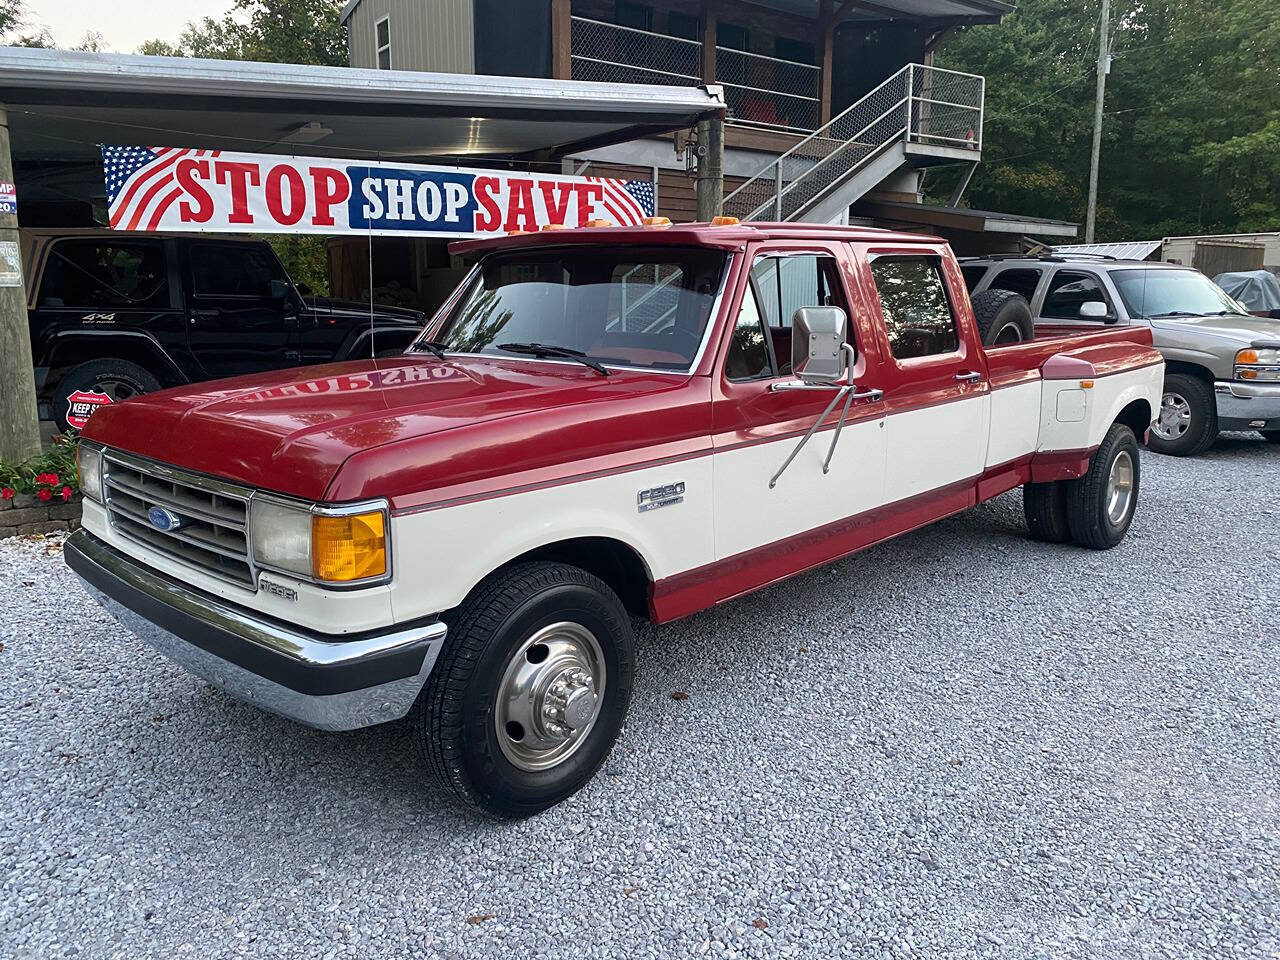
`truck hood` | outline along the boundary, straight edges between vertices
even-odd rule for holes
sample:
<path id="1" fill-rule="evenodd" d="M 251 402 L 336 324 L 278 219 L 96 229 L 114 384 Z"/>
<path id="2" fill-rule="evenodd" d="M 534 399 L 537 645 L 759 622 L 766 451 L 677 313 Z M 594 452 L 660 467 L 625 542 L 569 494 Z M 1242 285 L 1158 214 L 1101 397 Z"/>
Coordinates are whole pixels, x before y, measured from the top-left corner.
<path id="1" fill-rule="evenodd" d="M 1236 342 L 1242 348 L 1250 346 L 1256 341 L 1270 340 L 1280 343 L 1280 321 L 1276 320 L 1245 315 L 1225 315 L 1219 316 L 1154 318 L 1150 321 L 1154 329 L 1184 336 L 1210 336 Z"/>
<path id="2" fill-rule="evenodd" d="M 543 438 L 544 431 L 559 431 L 560 437 L 579 426 L 664 406 L 655 396 L 677 394 L 691 381 L 687 376 L 615 369 L 608 378 L 578 365 L 478 356 L 438 359 L 418 355 L 332 364 L 253 375 L 164 390 L 97 409 L 84 431 L 86 439 L 186 469 L 310 500 L 342 500 L 420 492 L 423 488 L 457 482 L 463 471 L 515 471 L 514 459 L 531 463 L 544 453 L 553 460 L 592 452 Z M 598 430 L 602 447 L 651 442 L 646 429 Z M 340 469 L 354 454 L 364 454 L 361 479 L 336 491 L 333 484 Z M 455 464 L 422 442 L 443 434 L 458 435 L 448 446 Z M 387 481 L 386 459 L 367 455 L 384 447 L 395 450 L 398 482 Z M 473 462 L 476 451 L 486 454 L 483 465 Z M 574 414 L 551 415 L 568 407 Z M 428 478 L 422 471 L 440 468 Z"/>

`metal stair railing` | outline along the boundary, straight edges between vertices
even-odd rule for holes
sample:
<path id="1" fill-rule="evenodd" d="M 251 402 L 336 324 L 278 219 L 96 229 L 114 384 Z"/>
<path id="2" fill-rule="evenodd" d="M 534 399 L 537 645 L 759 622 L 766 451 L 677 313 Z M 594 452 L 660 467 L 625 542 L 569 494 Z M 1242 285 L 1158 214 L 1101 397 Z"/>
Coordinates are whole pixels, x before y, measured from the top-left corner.
<path id="1" fill-rule="evenodd" d="M 862 98 L 764 167 L 725 198 L 724 212 L 745 221 L 767 217 L 779 221 L 796 219 L 831 190 L 839 186 L 895 142 L 904 142 L 930 146 L 980 150 L 985 81 L 983 77 L 909 63 Z"/>

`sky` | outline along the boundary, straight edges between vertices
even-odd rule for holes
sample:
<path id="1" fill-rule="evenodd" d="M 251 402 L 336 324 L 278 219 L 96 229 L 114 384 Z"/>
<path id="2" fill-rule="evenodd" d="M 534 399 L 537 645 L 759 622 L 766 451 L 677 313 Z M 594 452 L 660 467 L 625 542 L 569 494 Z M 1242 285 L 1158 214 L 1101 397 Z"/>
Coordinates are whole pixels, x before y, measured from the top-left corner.
<path id="1" fill-rule="evenodd" d="M 176 39 L 187 22 L 208 16 L 217 19 L 230 8 L 232 0 L 98 0 L 25 0 L 24 4 L 31 27 L 47 26 L 59 46 L 70 47 L 78 44 L 87 32 L 101 33 L 110 51 L 125 53 L 134 52 L 143 41 L 155 38 L 172 41 Z"/>

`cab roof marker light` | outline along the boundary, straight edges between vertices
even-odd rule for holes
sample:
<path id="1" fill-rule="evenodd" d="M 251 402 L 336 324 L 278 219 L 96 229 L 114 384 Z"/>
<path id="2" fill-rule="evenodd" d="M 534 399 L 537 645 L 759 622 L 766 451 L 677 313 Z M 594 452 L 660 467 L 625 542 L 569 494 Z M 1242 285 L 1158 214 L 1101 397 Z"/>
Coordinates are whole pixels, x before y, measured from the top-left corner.
<path id="1" fill-rule="evenodd" d="M 556 223 L 550 223 L 546 224 L 541 227 L 541 231 L 557 230 L 566 229 L 566 225 L 561 222 Z"/>
<path id="2" fill-rule="evenodd" d="M 606 219 L 590 219 L 583 225 L 588 228 L 605 227 L 613 227 L 614 223 L 610 220 Z"/>
<path id="3" fill-rule="evenodd" d="M 511 237 L 529 235 L 531 231 L 521 230 L 517 229 L 517 230 L 508 231 L 506 235 L 507 237 Z"/>
<path id="4" fill-rule="evenodd" d="M 662 216 L 653 216 L 643 218 L 642 225 L 646 227 L 667 227 L 671 226 L 671 221 L 668 217 Z"/>
<path id="5" fill-rule="evenodd" d="M 740 222 L 739 218 L 733 216 L 717 215 L 712 218 L 709 225 L 715 227 L 724 226 L 729 226 L 738 225 Z"/>

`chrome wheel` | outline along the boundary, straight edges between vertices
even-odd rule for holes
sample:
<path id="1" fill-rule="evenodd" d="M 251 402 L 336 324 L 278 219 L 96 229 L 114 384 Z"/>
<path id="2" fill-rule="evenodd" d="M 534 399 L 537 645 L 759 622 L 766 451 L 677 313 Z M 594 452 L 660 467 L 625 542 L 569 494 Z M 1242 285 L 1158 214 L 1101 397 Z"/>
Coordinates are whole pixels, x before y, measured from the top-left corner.
<path id="1" fill-rule="evenodd" d="M 504 755 L 514 766 L 527 771 L 544 771 L 564 762 L 583 744 L 599 717 L 605 691 L 606 675 L 602 650 L 594 634 L 579 623 L 558 622 L 539 629 L 518 647 L 507 664 L 498 692 L 495 714 L 496 734 Z"/>
<path id="2" fill-rule="evenodd" d="M 1108 477 L 1106 492 L 1106 508 L 1108 517 L 1113 526 L 1122 523 L 1128 514 L 1133 499 L 1135 466 L 1133 459 L 1129 452 L 1121 450 L 1113 460 Z"/>
<path id="3" fill-rule="evenodd" d="M 1166 391 L 1162 400 L 1160 414 L 1152 428 L 1153 432 L 1162 440 L 1175 441 L 1185 435 L 1190 428 L 1192 421 L 1191 406 L 1187 399 L 1180 394 Z"/>

